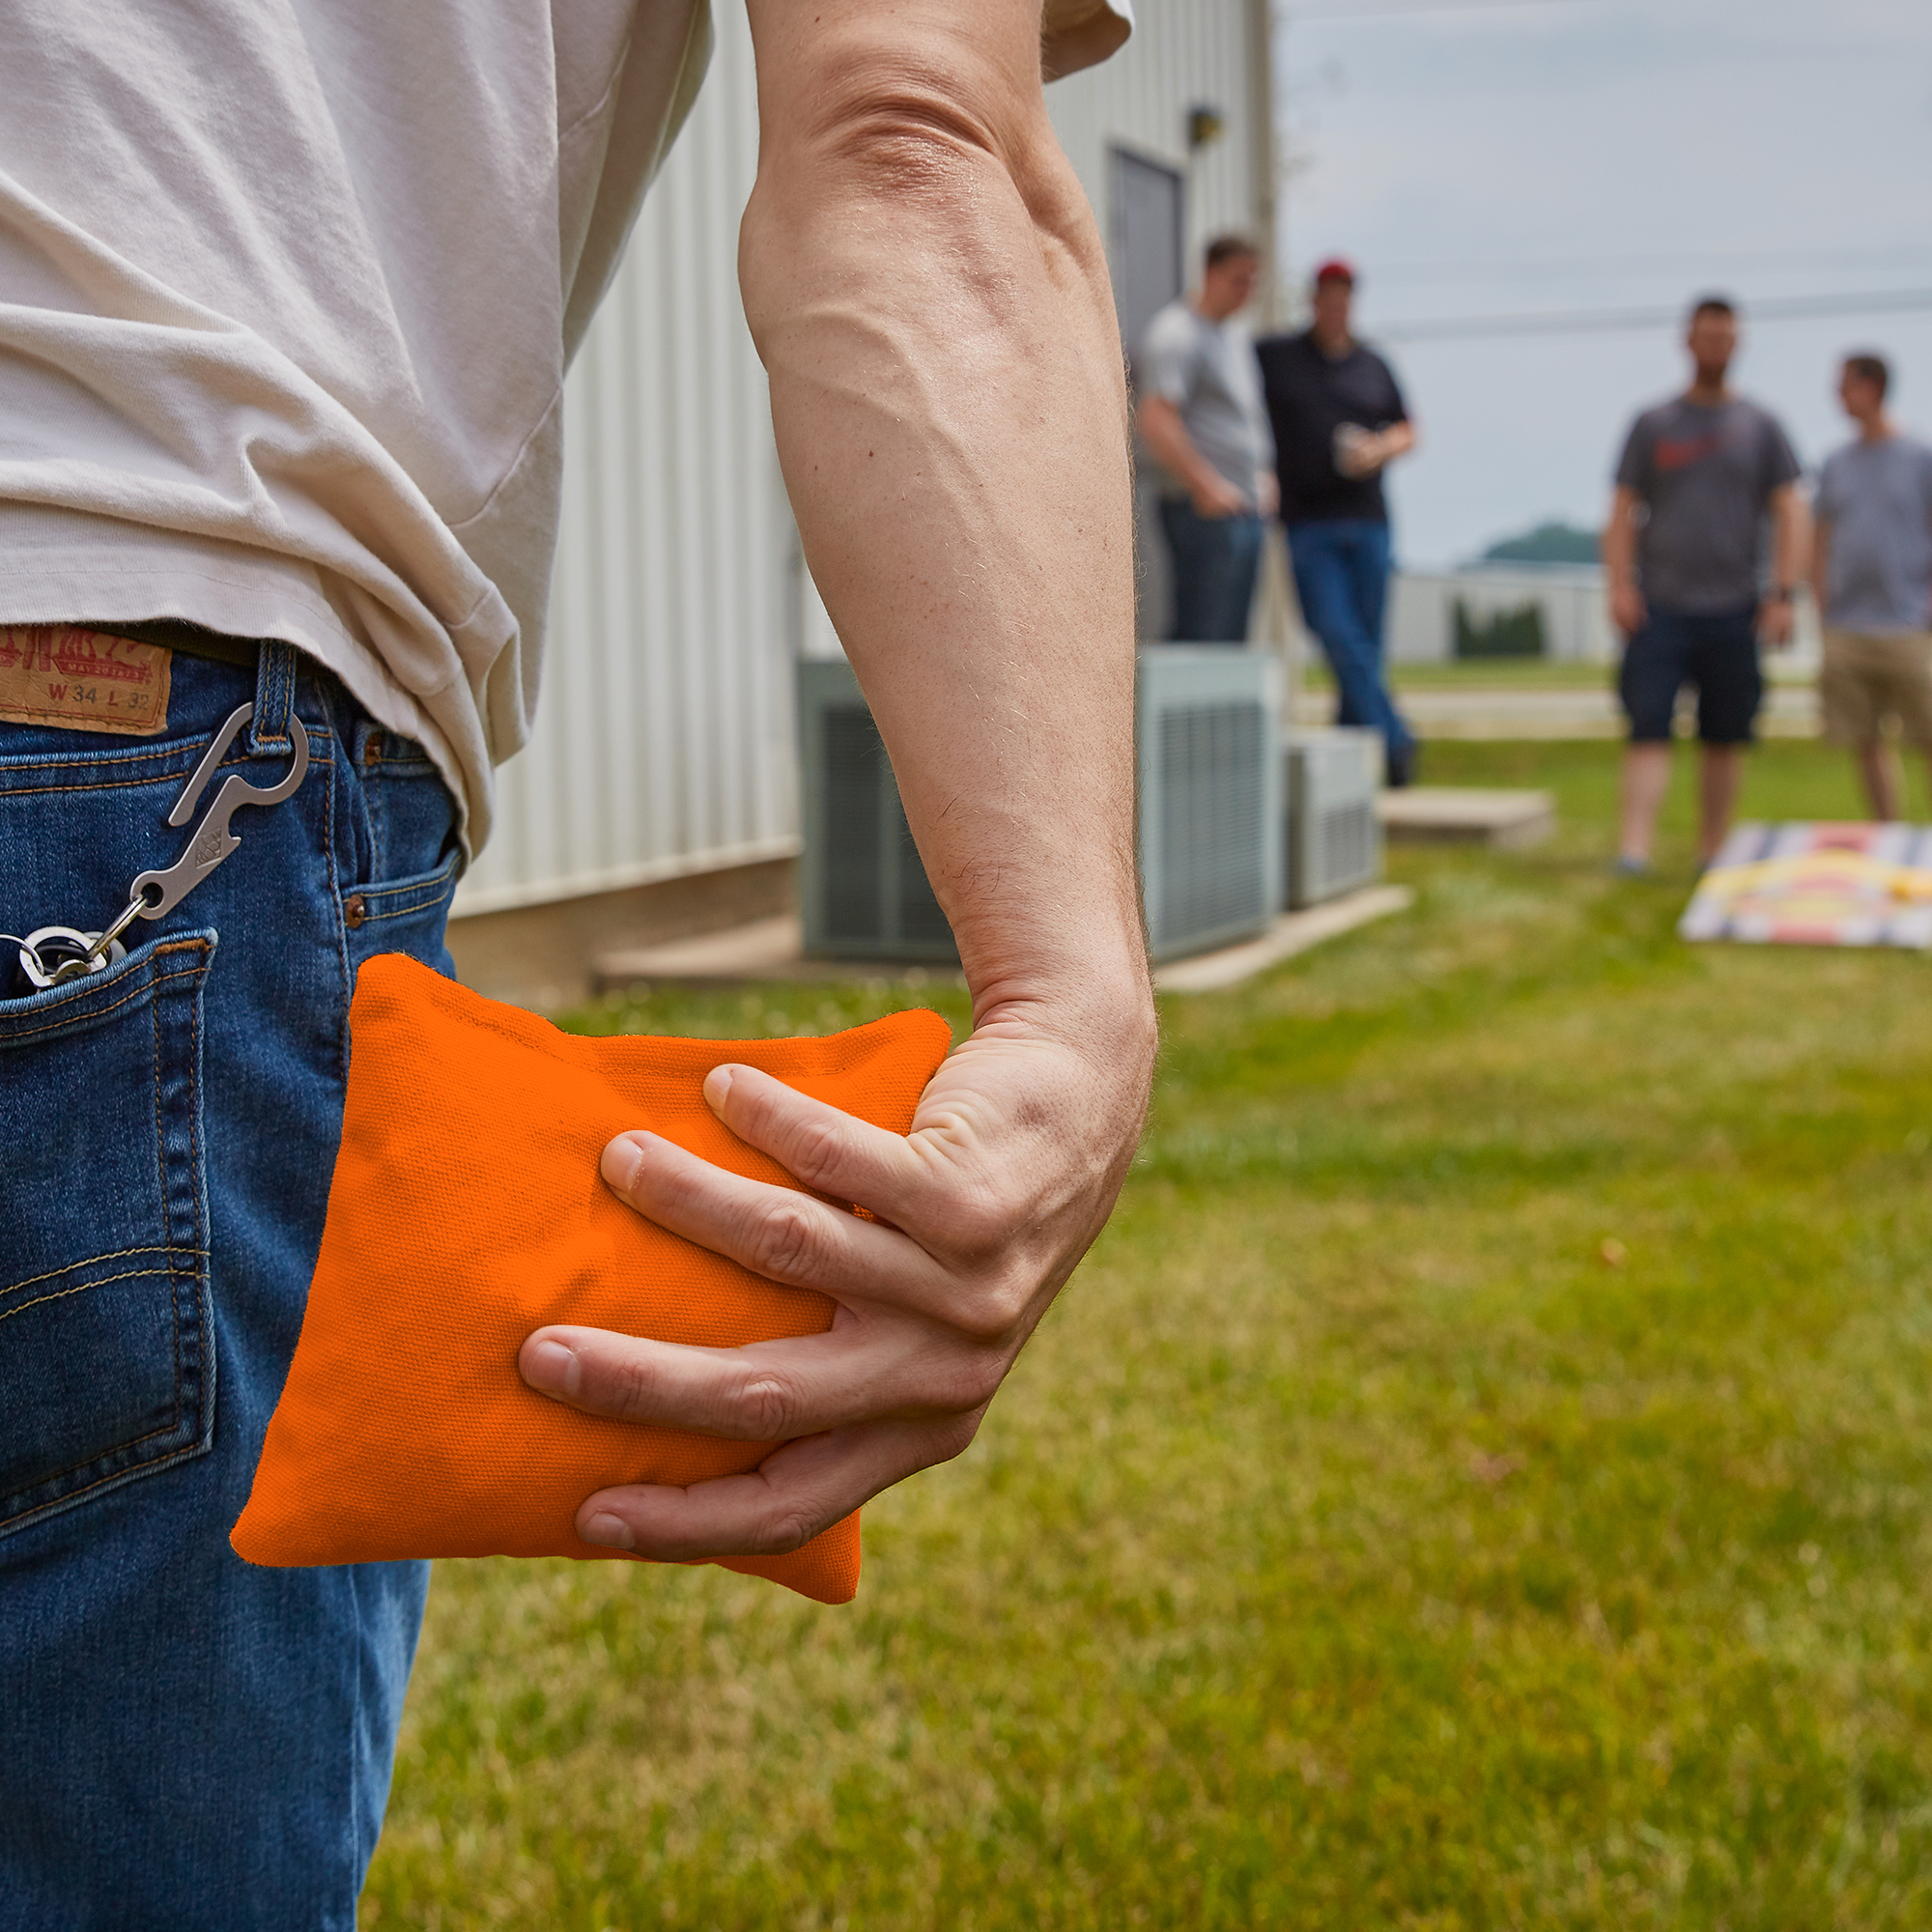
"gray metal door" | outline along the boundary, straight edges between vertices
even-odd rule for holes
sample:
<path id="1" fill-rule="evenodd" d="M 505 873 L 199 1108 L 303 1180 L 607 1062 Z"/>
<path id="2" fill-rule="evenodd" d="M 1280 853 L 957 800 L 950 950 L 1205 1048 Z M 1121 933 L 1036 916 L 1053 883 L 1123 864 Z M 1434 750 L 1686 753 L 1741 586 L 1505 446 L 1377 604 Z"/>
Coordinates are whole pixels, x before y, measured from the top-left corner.
<path id="1" fill-rule="evenodd" d="M 1147 324 L 1160 308 L 1179 296 L 1185 287 L 1184 240 L 1184 179 L 1179 171 L 1118 147 L 1111 150 L 1111 201 L 1117 306 L 1123 343 L 1130 355 L 1136 352 Z"/>

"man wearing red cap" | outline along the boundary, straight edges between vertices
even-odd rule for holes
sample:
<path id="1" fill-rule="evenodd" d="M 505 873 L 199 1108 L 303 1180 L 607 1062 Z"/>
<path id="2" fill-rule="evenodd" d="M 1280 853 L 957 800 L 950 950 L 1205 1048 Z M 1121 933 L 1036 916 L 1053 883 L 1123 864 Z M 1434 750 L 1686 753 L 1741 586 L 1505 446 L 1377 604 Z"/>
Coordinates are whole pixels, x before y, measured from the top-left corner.
<path id="1" fill-rule="evenodd" d="M 1338 258 L 1323 262 L 1316 271 L 1309 329 L 1264 338 L 1257 346 L 1276 448 L 1280 502 L 1303 620 L 1319 639 L 1338 684 L 1338 724 L 1376 727 L 1383 736 L 1389 783 L 1406 785 L 1414 769 L 1415 740 L 1388 692 L 1382 669 L 1382 630 L 1390 558 L 1388 513 L 1379 476 L 1384 465 L 1413 448 L 1415 438 L 1403 396 L 1385 360 L 1351 335 L 1350 311 L 1355 276 L 1351 264 Z"/>

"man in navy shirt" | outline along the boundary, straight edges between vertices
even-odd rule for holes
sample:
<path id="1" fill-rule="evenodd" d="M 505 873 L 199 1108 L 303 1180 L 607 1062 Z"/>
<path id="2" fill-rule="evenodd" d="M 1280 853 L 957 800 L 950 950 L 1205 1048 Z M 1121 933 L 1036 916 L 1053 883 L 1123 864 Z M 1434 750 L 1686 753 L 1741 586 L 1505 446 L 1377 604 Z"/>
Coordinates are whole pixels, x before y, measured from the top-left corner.
<path id="1" fill-rule="evenodd" d="M 1415 436 L 1403 396 L 1386 362 L 1350 333 L 1353 268 L 1338 258 L 1316 270 L 1311 327 L 1304 332 L 1268 337 L 1256 345 L 1275 443 L 1280 503 L 1303 620 L 1320 641 L 1338 684 L 1338 724 L 1373 726 L 1383 735 L 1389 783 L 1405 785 L 1412 776 L 1416 742 L 1387 690 L 1382 669 L 1382 630 L 1390 558 L 1389 525 L 1380 473 L 1385 464 L 1414 448 Z"/>

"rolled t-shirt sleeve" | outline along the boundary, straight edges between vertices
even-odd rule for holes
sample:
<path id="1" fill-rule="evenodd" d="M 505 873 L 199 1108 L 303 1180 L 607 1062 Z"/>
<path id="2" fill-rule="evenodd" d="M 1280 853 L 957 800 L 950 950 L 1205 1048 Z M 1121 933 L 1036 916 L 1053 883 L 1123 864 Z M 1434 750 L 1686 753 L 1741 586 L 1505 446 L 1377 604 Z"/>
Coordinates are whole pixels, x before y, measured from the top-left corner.
<path id="1" fill-rule="evenodd" d="M 1405 423 L 1410 420 L 1408 408 L 1399 383 L 1387 362 L 1383 361 L 1381 366 L 1387 388 L 1386 406 L 1389 411 L 1388 424 Z"/>
<path id="2" fill-rule="evenodd" d="M 1796 481 L 1802 473 L 1802 467 L 1783 429 L 1775 419 L 1766 417 L 1765 481 L 1764 488 L 1767 497 L 1773 492 Z"/>
<path id="3" fill-rule="evenodd" d="M 1618 487 L 1631 490 L 1646 500 L 1651 493 L 1653 477 L 1652 451 L 1653 440 L 1646 421 L 1640 417 L 1631 426 L 1615 473 L 1615 482 Z"/>
<path id="4" fill-rule="evenodd" d="M 1136 362 L 1137 382 L 1144 395 L 1155 395 L 1179 409 L 1190 400 L 1194 378 L 1195 342 L 1185 313 L 1172 307 L 1156 315 L 1146 331 Z"/>
<path id="5" fill-rule="evenodd" d="M 1132 0 L 1045 0 L 1042 15 L 1042 71 L 1048 82 L 1093 66 L 1110 57 L 1129 38 L 1134 26 Z"/>

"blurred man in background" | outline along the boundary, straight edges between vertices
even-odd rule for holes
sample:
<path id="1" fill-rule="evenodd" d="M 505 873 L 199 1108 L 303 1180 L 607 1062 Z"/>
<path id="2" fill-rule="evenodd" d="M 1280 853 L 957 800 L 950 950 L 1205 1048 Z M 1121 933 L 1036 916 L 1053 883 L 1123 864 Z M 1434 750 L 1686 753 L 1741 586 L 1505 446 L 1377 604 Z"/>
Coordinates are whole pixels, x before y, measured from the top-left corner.
<path id="1" fill-rule="evenodd" d="M 1388 514 L 1380 477 L 1386 463 L 1412 450 L 1416 439 L 1403 396 L 1387 363 L 1350 332 L 1353 267 L 1339 259 L 1322 263 L 1315 276 L 1311 327 L 1301 332 L 1265 338 L 1257 348 L 1276 448 L 1281 508 L 1303 621 L 1320 640 L 1339 689 L 1338 724 L 1375 727 L 1383 737 L 1389 783 L 1400 786 L 1410 782 L 1416 741 L 1387 690 L 1382 668 L 1382 631 L 1391 553 Z"/>
<path id="2" fill-rule="evenodd" d="M 1886 412 L 1890 371 L 1882 356 L 1861 353 L 1844 358 L 1838 392 L 1846 413 L 1858 425 L 1859 437 L 1826 460 L 1817 496 L 1811 582 L 1826 632 L 1820 692 L 1826 736 L 1855 753 L 1874 818 L 1887 822 L 1900 817 L 1901 781 L 1883 735 L 1887 720 L 1895 718 L 1901 736 L 1932 761 L 1932 447 L 1899 432 Z"/>
<path id="3" fill-rule="evenodd" d="M 1801 567 L 1804 515 L 1794 486 L 1800 467 L 1781 426 L 1767 411 L 1734 394 L 1726 379 L 1739 341 L 1735 307 L 1723 298 L 1708 297 L 1694 304 L 1686 337 L 1694 376 L 1685 394 L 1641 412 L 1626 440 L 1603 550 L 1612 621 L 1626 638 L 1618 690 L 1631 725 L 1622 787 L 1617 870 L 1634 874 L 1648 871 L 1657 817 L 1668 782 L 1671 734 L 1678 693 L 1688 683 L 1696 686 L 1702 750 L 1698 860 L 1707 865 L 1726 837 L 1763 688 L 1757 639 L 1779 648 L 1791 638 L 1793 589 Z M 1768 513 L 1775 530 L 1770 582 L 1762 582 L 1762 533 Z"/>
<path id="4" fill-rule="evenodd" d="M 1173 614 L 1168 636 L 1178 642 L 1245 642 L 1265 517 L 1276 507 L 1271 453 L 1252 342 L 1232 323 L 1254 295 L 1261 268 L 1255 245 L 1239 235 L 1223 235 L 1207 246 L 1201 286 L 1193 298 L 1168 303 L 1149 323 L 1136 360 L 1139 432 L 1164 472 L 1159 511 L 1173 567 Z"/>

